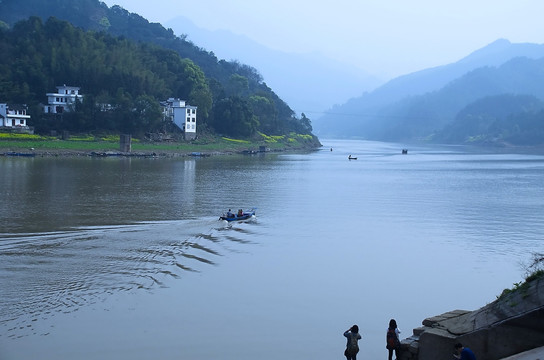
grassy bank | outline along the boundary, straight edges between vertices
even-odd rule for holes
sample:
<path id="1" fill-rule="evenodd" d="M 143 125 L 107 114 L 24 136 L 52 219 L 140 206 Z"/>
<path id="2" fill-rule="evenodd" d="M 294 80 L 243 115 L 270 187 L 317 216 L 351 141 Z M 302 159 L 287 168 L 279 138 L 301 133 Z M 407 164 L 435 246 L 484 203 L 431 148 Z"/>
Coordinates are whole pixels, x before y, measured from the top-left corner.
<path id="1" fill-rule="evenodd" d="M 185 140 L 155 142 L 132 139 L 132 152 L 155 153 L 175 153 L 184 154 L 194 152 L 208 153 L 229 152 L 256 151 L 263 146 L 271 151 L 279 151 L 305 149 L 312 149 L 321 146 L 316 138 L 309 135 L 292 134 L 281 136 L 267 136 L 261 133 L 257 138 L 249 140 L 237 139 L 208 135 L 192 141 L 183 141 Z M 119 136 L 98 136 L 84 135 L 72 136 L 68 139 L 64 140 L 55 137 L 25 134 L 0 133 L 0 153 L 11 152 L 36 152 L 40 153 L 55 152 L 118 152 L 120 148 Z"/>

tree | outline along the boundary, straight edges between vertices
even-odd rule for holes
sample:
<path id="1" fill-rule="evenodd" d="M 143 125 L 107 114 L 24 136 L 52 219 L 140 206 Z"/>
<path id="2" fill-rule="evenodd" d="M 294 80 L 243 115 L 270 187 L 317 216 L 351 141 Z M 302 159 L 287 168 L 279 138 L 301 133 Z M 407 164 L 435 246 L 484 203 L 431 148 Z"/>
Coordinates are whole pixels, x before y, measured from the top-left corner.
<path id="1" fill-rule="evenodd" d="M 301 114 L 300 125 L 301 133 L 304 134 L 311 134 L 312 130 L 313 130 L 310 119 L 306 117 L 307 116 L 303 113 Z"/>
<path id="2" fill-rule="evenodd" d="M 136 99 L 133 119 L 131 123 L 132 127 L 131 133 L 138 137 L 139 136 L 141 137 L 145 132 L 152 131 L 156 129 L 160 126 L 162 118 L 162 113 L 159 107 L 159 103 L 153 98 L 147 95 L 141 95 Z"/>
<path id="3" fill-rule="evenodd" d="M 205 120 L 208 116 L 212 106 L 212 96 L 204 74 L 201 69 L 190 60 L 188 59 L 183 59 L 182 62 L 185 65 L 183 74 L 185 82 L 189 85 L 190 91 L 187 98 L 191 104 L 198 106 L 199 116 Z"/>
<path id="4" fill-rule="evenodd" d="M 230 76 L 228 84 L 228 90 L 231 95 L 238 96 L 242 96 L 247 95 L 249 88 L 249 82 L 247 78 L 238 74 L 234 74 Z"/>
<path id="5" fill-rule="evenodd" d="M 258 95 L 254 95 L 249 98 L 249 102 L 251 106 L 253 112 L 258 119 L 260 125 L 259 130 L 264 133 L 272 135 L 280 134 L 279 123 L 274 103 L 269 99 L 263 96 Z"/>
<path id="6" fill-rule="evenodd" d="M 214 110 L 213 123 L 211 124 L 217 132 L 235 137 L 249 137 L 255 133 L 259 124 L 257 119 L 254 115 L 247 101 L 237 96 L 220 100 L 216 105 Z"/>
<path id="7" fill-rule="evenodd" d="M 130 132 L 134 135 L 145 133 L 155 126 L 156 112 L 150 105 L 171 97 L 181 98 L 198 107 L 200 123 L 210 129 L 219 129 L 234 136 L 250 136 L 259 131 L 274 135 L 281 135 L 293 131 L 306 131 L 309 126 L 295 118 L 293 112 L 264 82 L 258 71 L 250 66 L 233 61 L 218 60 L 213 53 L 209 53 L 157 24 L 149 24 L 146 20 L 119 7 L 108 9 L 103 4 L 93 20 L 87 16 L 99 2 L 92 0 L 83 0 L 76 6 L 71 2 L 63 0 L 55 6 L 34 0 L 23 0 L 13 11 L 23 12 L 35 8 L 42 18 L 48 18 L 44 24 L 38 16 L 14 24 L 11 30 L 0 27 L 0 52 L 10 55 L 0 57 L 0 94 L 3 101 L 11 103 L 25 103 L 33 110 L 46 101 L 45 94 L 61 84 L 78 86 L 89 101 L 84 101 L 75 113 L 41 122 L 41 113 L 29 113 L 34 121 L 40 124 L 36 131 L 51 129 L 63 130 L 63 126 L 72 131 L 97 131 Z M 78 27 L 54 17 L 49 18 L 43 15 L 52 11 L 77 23 Z M 6 3 L 0 1 L 0 21 L 9 21 L 1 10 L 5 9 Z M 82 9 L 87 10 L 85 14 L 79 13 Z M 84 28 L 95 30 L 85 32 Z M 117 38 L 114 34 L 124 35 Z"/>

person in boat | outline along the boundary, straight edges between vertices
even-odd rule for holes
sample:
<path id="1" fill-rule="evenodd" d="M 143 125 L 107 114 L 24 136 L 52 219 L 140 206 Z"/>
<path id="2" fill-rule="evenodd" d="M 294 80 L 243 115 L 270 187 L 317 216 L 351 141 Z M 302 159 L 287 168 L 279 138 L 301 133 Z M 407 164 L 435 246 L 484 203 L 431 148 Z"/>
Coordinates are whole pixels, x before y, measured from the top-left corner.
<path id="1" fill-rule="evenodd" d="M 243 211 L 244 210 L 240 209 L 239 208 L 237 216 L 239 217 L 243 216 Z"/>
<path id="2" fill-rule="evenodd" d="M 235 217 L 234 216 L 234 215 L 231 210 L 232 209 L 228 209 L 227 216 L 229 218 Z"/>

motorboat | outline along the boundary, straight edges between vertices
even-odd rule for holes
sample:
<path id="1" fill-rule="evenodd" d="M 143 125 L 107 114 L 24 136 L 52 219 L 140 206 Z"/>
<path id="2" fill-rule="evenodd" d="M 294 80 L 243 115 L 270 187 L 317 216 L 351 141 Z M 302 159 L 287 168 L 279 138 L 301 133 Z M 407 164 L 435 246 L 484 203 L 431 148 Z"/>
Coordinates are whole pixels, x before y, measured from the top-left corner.
<path id="1" fill-rule="evenodd" d="M 220 220 L 224 220 L 230 222 L 247 220 L 255 216 L 256 210 L 256 208 L 253 208 L 249 211 L 242 211 L 242 209 L 241 209 L 236 213 L 232 213 L 229 208 L 229 210 L 226 214 L 222 214 L 219 218 Z"/>

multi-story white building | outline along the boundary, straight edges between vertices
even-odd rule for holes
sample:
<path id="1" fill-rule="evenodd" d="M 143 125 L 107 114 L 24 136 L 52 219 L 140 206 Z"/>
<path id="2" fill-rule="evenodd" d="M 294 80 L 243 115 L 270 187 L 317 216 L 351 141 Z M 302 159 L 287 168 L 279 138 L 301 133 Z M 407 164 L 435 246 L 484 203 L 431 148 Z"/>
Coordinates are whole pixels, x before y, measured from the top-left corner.
<path id="1" fill-rule="evenodd" d="M 47 93 L 48 103 L 44 108 L 44 112 L 54 114 L 73 111 L 75 110 L 76 99 L 83 100 L 83 95 L 80 95 L 79 92 L 80 88 L 76 87 L 63 85 L 64 86 L 57 86 L 57 93 Z"/>
<path id="2" fill-rule="evenodd" d="M 0 127 L 15 128 L 27 128 L 28 126 L 26 121 L 30 119 L 30 115 L 27 115 L 27 109 L 25 105 L 15 105 L 9 106 L 4 103 L 0 103 Z"/>
<path id="3" fill-rule="evenodd" d="M 186 140 L 191 140 L 196 138 L 196 117 L 197 107 L 193 106 L 187 105 L 185 100 L 170 98 L 169 99 L 161 103 L 165 120 L 171 121 L 183 131 Z"/>

